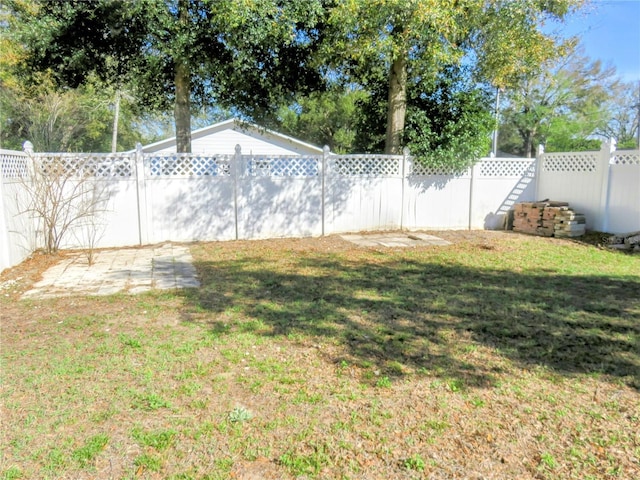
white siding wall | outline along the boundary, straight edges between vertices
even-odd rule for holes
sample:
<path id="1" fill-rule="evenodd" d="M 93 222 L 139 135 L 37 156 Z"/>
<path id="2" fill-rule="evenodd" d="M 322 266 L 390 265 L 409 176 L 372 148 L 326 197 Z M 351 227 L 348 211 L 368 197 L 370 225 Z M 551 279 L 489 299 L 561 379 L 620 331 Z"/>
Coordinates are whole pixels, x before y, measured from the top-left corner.
<path id="1" fill-rule="evenodd" d="M 192 153 L 199 154 L 234 154 L 236 145 L 241 145 L 243 154 L 277 155 L 298 154 L 319 154 L 319 151 L 307 148 L 286 139 L 277 137 L 268 133 L 255 132 L 253 129 L 244 131 L 239 129 L 228 128 L 205 135 L 194 134 L 192 138 Z M 144 150 L 158 153 L 176 153 L 175 143 L 160 149 Z"/>

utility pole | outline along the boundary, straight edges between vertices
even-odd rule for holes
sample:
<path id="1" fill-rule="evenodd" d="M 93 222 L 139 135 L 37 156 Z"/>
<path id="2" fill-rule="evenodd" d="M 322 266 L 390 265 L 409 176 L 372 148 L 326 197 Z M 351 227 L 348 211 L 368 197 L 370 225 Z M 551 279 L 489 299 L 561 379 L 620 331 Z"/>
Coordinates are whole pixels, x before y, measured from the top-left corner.
<path id="1" fill-rule="evenodd" d="M 117 148 L 118 127 L 119 119 L 120 104 L 121 94 L 119 88 L 115 93 L 114 118 L 113 124 L 112 145 L 111 152 L 116 154 Z"/>
<path id="2" fill-rule="evenodd" d="M 498 140 L 499 118 L 499 110 L 500 92 L 500 88 L 496 86 L 496 92 L 495 115 L 495 127 L 493 132 L 492 145 L 491 156 L 496 157 L 497 155 Z"/>

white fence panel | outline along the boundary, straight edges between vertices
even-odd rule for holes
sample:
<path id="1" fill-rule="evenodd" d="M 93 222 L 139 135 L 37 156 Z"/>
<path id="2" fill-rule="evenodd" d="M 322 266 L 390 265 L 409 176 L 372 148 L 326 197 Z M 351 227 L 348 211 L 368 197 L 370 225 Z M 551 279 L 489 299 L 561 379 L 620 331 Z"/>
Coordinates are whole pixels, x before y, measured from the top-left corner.
<path id="1" fill-rule="evenodd" d="M 145 156 L 146 179 L 140 195 L 144 195 L 144 204 L 147 208 L 140 208 L 141 223 L 146 226 L 148 242 L 153 243 L 164 241 L 227 240 L 236 238 L 235 222 L 234 183 L 232 168 L 233 155 L 222 155 L 214 156 L 179 154 L 154 154 Z"/>
<path id="2" fill-rule="evenodd" d="M 187 178 L 183 179 L 159 178 L 146 181 L 146 194 L 148 209 L 147 221 L 149 226 L 148 243 L 156 243 L 164 241 L 229 240 L 235 238 L 235 217 L 233 193 L 233 181 L 228 178 Z"/>
<path id="3" fill-rule="evenodd" d="M 470 228 L 479 229 L 499 229 L 503 228 L 508 212 L 517 202 L 535 201 L 535 159 L 505 158 L 484 158 L 473 167 L 473 181 L 470 205 Z"/>
<path id="4" fill-rule="evenodd" d="M 403 227 L 414 230 L 427 228 L 439 230 L 452 229 L 467 229 L 469 220 L 469 200 L 471 180 L 471 176 L 467 173 L 459 175 L 446 174 L 447 172 L 427 172 L 420 170 L 414 170 L 405 183 L 404 198 Z"/>
<path id="5" fill-rule="evenodd" d="M 604 230 L 616 233 L 624 233 L 640 231 L 640 150 L 632 151 L 617 151 L 610 164 L 609 193 L 607 204 L 607 223 Z"/>
<path id="6" fill-rule="evenodd" d="M 242 167 L 238 187 L 238 237 L 244 239 L 317 236 L 322 235 L 322 156 L 266 156 L 241 156 Z"/>
<path id="7" fill-rule="evenodd" d="M 403 184 L 403 157 L 384 155 L 353 155 L 337 156 L 331 155 L 328 160 L 326 179 L 325 208 L 325 233 L 352 232 L 367 230 L 383 230 L 400 228 L 401 221 Z"/>
<path id="8" fill-rule="evenodd" d="M 90 177 L 83 177 L 80 181 L 85 183 L 81 189 L 94 197 L 92 208 L 94 214 L 80 219 L 72 225 L 59 247 L 64 248 L 104 248 L 136 245 L 140 243 L 138 222 L 137 198 L 134 155 L 128 154 L 38 154 L 34 158 L 45 159 L 52 155 L 59 161 L 63 161 L 70 169 L 82 169 Z M 77 183 L 71 176 L 68 181 L 70 190 Z"/>
<path id="9" fill-rule="evenodd" d="M 609 153 L 602 151 L 598 151 L 574 153 L 545 153 L 541 156 L 538 170 L 537 193 L 538 200 L 544 199 L 568 201 L 573 209 L 586 215 L 586 226 L 590 229 L 602 229 L 605 217 L 603 197 L 606 193 L 606 178 L 608 174 Z"/>
<path id="10" fill-rule="evenodd" d="M 39 247 L 37 241 L 35 223 L 32 215 L 25 211 L 25 205 L 29 205 L 28 192 L 24 185 L 24 179 L 28 172 L 29 157 L 23 152 L 0 150 L 0 271 L 20 263 Z"/>
<path id="11" fill-rule="evenodd" d="M 96 246 L 103 248 L 117 246 L 128 246 L 140 244 L 140 235 L 138 225 L 137 194 L 135 179 L 123 179 L 100 180 L 108 199 L 96 217 L 95 223 L 96 231 Z"/>

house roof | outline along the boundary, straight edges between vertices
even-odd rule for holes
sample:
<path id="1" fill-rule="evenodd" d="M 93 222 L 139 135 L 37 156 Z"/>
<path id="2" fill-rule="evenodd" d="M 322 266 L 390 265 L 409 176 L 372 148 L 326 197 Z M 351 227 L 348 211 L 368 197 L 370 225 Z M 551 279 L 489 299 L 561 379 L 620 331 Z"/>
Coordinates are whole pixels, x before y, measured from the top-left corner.
<path id="1" fill-rule="evenodd" d="M 294 138 L 268 129 L 263 128 L 255 124 L 233 118 L 209 126 L 191 131 L 191 137 L 192 141 L 229 129 L 248 134 L 269 143 L 276 144 L 285 148 L 300 149 L 315 152 L 319 154 L 323 152 L 322 148 L 310 144 Z M 143 152 L 152 152 L 170 148 L 176 144 L 176 136 L 149 144 L 142 147 Z"/>

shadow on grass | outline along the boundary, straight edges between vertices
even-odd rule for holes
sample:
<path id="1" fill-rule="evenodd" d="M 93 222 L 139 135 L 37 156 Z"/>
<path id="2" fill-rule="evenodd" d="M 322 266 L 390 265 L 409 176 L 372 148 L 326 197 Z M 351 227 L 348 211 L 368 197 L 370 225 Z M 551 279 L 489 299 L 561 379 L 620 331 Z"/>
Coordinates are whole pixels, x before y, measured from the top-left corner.
<path id="1" fill-rule="evenodd" d="M 210 328 L 218 334 L 234 331 L 251 331 L 260 335 L 316 336 L 338 345 L 353 362 L 378 367 L 389 375 L 422 370 L 447 378 L 460 379 L 466 385 L 493 386 L 497 373 L 509 367 L 504 358 L 525 366 L 544 366 L 560 374 L 601 373 L 617 377 L 640 389 L 640 283 L 637 278 L 594 276 L 565 276 L 543 271 L 530 273 L 475 268 L 402 258 L 382 257 L 368 261 L 351 261 L 323 255 L 292 258 L 284 265 L 258 257 L 236 260 L 195 263 L 203 287 L 183 293 L 188 298 L 185 320 L 211 323 Z"/>

